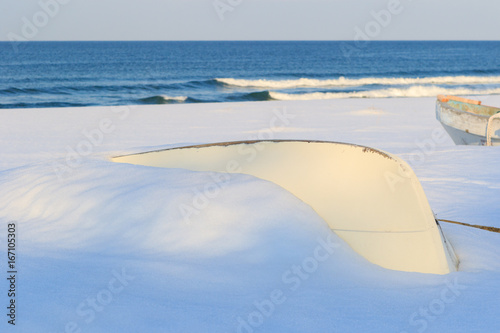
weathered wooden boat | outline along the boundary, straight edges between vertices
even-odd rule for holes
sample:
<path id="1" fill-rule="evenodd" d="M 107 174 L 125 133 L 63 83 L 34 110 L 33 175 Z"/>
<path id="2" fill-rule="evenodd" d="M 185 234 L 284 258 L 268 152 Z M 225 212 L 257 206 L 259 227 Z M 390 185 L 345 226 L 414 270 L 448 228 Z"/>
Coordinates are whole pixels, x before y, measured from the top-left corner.
<path id="1" fill-rule="evenodd" d="M 458 145 L 485 145 L 500 146 L 500 108 L 482 105 L 480 101 L 453 96 L 448 96 L 438 95 L 436 105 L 436 117 L 453 140 Z"/>
<path id="2" fill-rule="evenodd" d="M 237 173 L 247 174 L 273 182 L 290 192 L 314 209 L 326 222 L 335 233 L 343 239 L 357 252 L 371 262 L 389 269 L 425 273 L 444 274 L 457 270 L 458 261 L 451 245 L 446 239 L 429 205 L 424 192 L 416 176 L 408 164 L 396 156 L 376 149 L 351 144 L 317 141 L 270 140 L 266 141 L 247 141 L 219 143 L 173 148 L 114 157 L 112 161 L 116 162 L 166 168 L 181 168 L 197 171 L 210 171 L 228 174 Z"/>

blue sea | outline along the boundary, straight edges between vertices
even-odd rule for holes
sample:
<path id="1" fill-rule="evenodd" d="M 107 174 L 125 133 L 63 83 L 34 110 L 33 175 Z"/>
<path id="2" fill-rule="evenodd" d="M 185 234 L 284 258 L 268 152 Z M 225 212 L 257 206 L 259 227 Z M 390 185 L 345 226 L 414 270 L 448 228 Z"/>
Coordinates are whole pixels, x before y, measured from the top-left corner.
<path id="1" fill-rule="evenodd" d="M 357 42 L 329 41 L 237 41 L 187 42 L 29 42 L 13 45 L 8 42 L 0 42 L 0 108 L 35 108 L 110 105 L 188 103 L 353 98 L 421 97 L 442 94 L 471 95 L 500 94 L 500 41 L 361 41 Z"/>

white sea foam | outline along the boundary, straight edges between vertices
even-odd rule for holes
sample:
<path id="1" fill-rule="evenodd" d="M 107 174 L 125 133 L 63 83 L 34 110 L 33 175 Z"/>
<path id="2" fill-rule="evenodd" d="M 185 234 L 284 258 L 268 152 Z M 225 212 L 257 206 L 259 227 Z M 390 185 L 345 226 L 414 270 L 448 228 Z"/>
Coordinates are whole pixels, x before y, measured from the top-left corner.
<path id="1" fill-rule="evenodd" d="M 448 95 L 485 95 L 500 94 L 500 88 L 476 90 L 478 89 L 458 88 L 446 88 L 435 86 L 419 86 L 421 85 L 404 88 L 392 88 L 375 90 L 352 92 L 322 92 L 295 94 L 272 92 L 269 93 L 271 98 L 277 100 L 302 100 L 325 99 L 352 98 L 376 98 L 399 97 L 429 97 L 441 94 Z"/>
<path id="2" fill-rule="evenodd" d="M 166 102 L 170 101 L 183 102 L 189 97 L 185 96 L 173 96 L 161 95 L 161 99 L 162 97 L 165 101 Z"/>
<path id="3" fill-rule="evenodd" d="M 343 77 L 336 79 L 326 79 L 322 80 L 316 79 L 303 78 L 292 80 L 269 80 L 263 79 L 255 80 L 251 80 L 228 78 L 220 78 L 214 79 L 218 82 L 229 86 L 242 87 L 248 87 L 272 89 L 285 89 L 307 87 L 351 86 L 358 86 L 379 84 L 382 85 L 405 85 L 428 84 L 456 85 L 467 84 L 500 84 L 500 76 L 440 76 L 438 77 L 410 78 L 398 77 L 400 78 L 383 78 L 371 77 L 355 79 L 351 79 Z"/>

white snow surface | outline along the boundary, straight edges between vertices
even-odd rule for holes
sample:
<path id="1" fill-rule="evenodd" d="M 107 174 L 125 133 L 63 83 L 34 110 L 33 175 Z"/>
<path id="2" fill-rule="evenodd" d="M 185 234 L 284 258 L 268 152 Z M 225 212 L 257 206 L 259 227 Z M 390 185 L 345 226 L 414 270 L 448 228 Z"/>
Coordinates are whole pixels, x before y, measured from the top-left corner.
<path id="1" fill-rule="evenodd" d="M 388 151 L 405 159 L 414 169 L 438 218 L 455 220 L 468 223 L 500 227 L 500 148 L 455 146 L 435 119 L 434 98 L 394 98 L 390 99 L 354 99 L 113 107 L 0 110 L 0 299 L 2 332 L 397 332 L 500 332 L 500 234 L 453 224 L 440 223 L 460 260 L 460 271 L 446 275 L 438 275 L 391 271 L 369 263 L 338 238 L 309 206 L 275 184 L 246 175 L 234 174 L 222 182 L 219 174 L 111 163 L 109 156 L 183 145 L 258 139 L 326 140 L 364 145 Z M 16 222 L 16 326 L 8 324 L 7 224 Z M 483 96 L 483 104 L 500 105 L 500 96 Z"/>

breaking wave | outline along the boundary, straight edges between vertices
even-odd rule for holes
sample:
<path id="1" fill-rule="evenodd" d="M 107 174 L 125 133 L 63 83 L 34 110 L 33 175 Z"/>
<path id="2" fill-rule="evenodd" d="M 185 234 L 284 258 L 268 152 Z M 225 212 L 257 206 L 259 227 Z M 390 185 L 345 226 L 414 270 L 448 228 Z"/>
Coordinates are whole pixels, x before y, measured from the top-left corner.
<path id="1" fill-rule="evenodd" d="M 189 98 L 186 96 L 176 96 L 156 95 L 158 96 L 154 96 L 140 99 L 138 101 L 143 104 L 163 104 L 180 103 L 184 103 Z"/>
<path id="2" fill-rule="evenodd" d="M 370 77 L 353 79 L 342 77 L 335 79 L 318 79 L 304 78 L 289 80 L 270 80 L 264 79 L 252 80 L 228 78 L 216 78 L 215 81 L 225 86 L 254 88 L 275 89 L 309 88 L 322 87 L 338 87 L 353 86 L 376 85 L 415 85 L 430 84 L 453 85 L 488 84 L 500 84 L 500 76 L 439 76 L 437 77 L 425 77 L 421 78 L 399 77 L 393 78 L 385 77 Z"/>
<path id="3" fill-rule="evenodd" d="M 302 93 L 295 93 L 269 92 L 270 98 L 276 100 L 301 100 L 324 99 L 355 98 L 378 98 L 401 97 L 432 97 L 440 94 L 447 95 L 483 95 L 500 94 L 500 88 L 486 89 L 452 88 L 452 89 L 435 86 L 412 86 L 407 88 L 391 88 L 375 90 L 347 92 L 324 92 Z"/>

